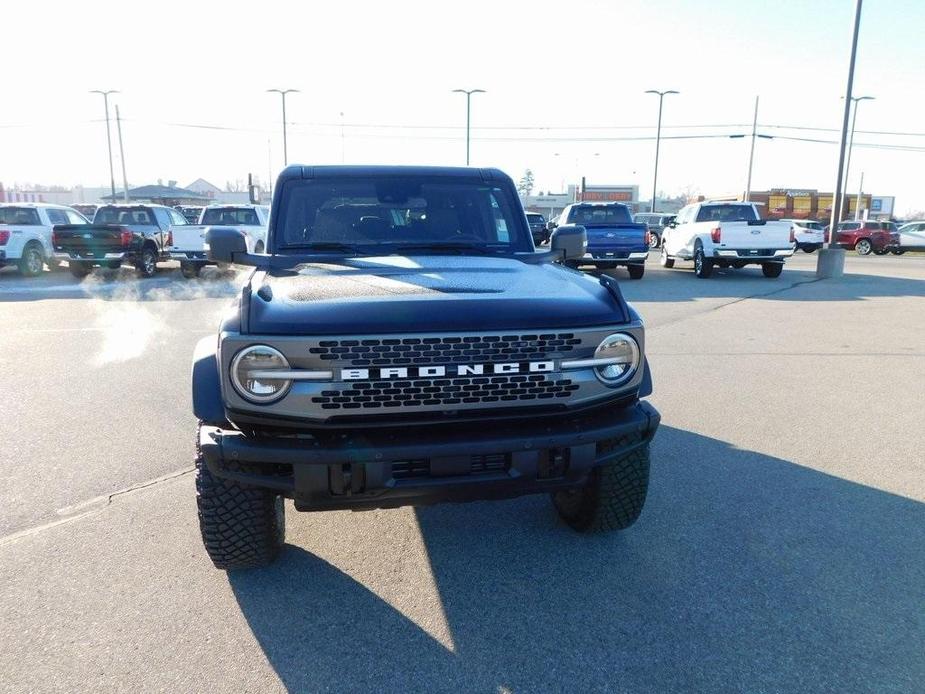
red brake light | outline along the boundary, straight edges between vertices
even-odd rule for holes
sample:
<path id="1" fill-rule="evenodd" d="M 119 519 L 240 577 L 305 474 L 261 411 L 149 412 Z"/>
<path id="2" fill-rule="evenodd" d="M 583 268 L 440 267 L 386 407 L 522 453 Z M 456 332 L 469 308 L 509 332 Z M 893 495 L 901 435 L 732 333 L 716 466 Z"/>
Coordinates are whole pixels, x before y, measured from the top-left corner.
<path id="1" fill-rule="evenodd" d="M 133 232 L 129 229 L 122 227 L 120 234 L 121 245 L 124 247 L 130 246 L 133 239 Z"/>
<path id="2" fill-rule="evenodd" d="M 710 233 L 711 241 L 715 244 L 719 244 L 721 241 L 721 227 L 717 226 L 712 229 Z"/>
<path id="3" fill-rule="evenodd" d="M 167 245 L 170 246 L 174 246 L 173 241 L 172 230 L 168 231 L 167 240 Z"/>
<path id="4" fill-rule="evenodd" d="M 647 230 L 645 233 L 645 242 L 647 246 L 651 245 L 651 233 Z"/>
<path id="5" fill-rule="evenodd" d="M 6 245 L 10 237 L 11 233 L 9 230 L 0 230 L 0 245 Z"/>
<path id="6" fill-rule="evenodd" d="M 795 243 L 796 240 L 795 235 L 795 229 L 794 225 L 791 225 L 790 230 L 790 234 L 789 239 L 791 243 Z"/>

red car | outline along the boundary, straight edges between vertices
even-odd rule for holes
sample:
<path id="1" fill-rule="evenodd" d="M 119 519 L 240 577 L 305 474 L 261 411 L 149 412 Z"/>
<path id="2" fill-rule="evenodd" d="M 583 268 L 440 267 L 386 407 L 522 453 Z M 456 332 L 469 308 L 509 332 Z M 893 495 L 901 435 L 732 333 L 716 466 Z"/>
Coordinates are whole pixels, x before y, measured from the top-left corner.
<path id="1" fill-rule="evenodd" d="M 840 247 L 855 251 L 860 255 L 867 255 L 871 253 L 882 255 L 888 252 L 891 247 L 899 246 L 899 235 L 895 224 L 891 222 L 867 221 L 846 221 L 838 224 L 835 242 Z"/>

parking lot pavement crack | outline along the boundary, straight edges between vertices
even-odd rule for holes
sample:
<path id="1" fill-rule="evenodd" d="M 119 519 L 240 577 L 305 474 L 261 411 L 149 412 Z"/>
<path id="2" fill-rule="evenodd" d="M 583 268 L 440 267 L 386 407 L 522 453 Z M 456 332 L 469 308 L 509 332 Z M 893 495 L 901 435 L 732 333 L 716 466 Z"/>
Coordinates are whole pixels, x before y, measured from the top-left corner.
<path id="1" fill-rule="evenodd" d="M 115 498 L 129 494 L 179 478 L 194 472 L 195 467 L 191 466 L 175 472 L 146 481 L 57 510 L 58 519 L 32 527 L 19 530 L 7 535 L 0 537 L 0 547 L 18 540 L 76 520 L 98 512 L 108 507 Z"/>

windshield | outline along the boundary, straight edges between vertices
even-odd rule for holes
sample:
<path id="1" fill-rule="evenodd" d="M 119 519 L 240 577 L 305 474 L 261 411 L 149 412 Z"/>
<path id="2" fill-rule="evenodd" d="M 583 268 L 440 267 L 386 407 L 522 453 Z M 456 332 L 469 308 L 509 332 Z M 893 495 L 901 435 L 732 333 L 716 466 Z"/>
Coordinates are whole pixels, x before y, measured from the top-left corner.
<path id="1" fill-rule="evenodd" d="M 625 205 L 595 205 L 573 206 L 569 212 L 567 220 L 567 224 L 577 224 L 585 226 L 606 225 L 628 223 L 633 223 L 629 210 Z"/>
<path id="2" fill-rule="evenodd" d="M 94 218 L 94 224 L 117 224 L 141 226 L 156 226 L 149 210 L 142 208 L 103 207 L 98 210 Z"/>
<path id="3" fill-rule="evenodd" d="M 0 207 L 0 224 L 23 226 L 40 225 L 40 219 L 36 208 L 20 207 Z"/>
<path id="4" fill-rule="evenodd" d="M 393 252 L 405 246 L 463 245 L 489 250 L 513 252 L 532 250 L 532 244 L 514 212 L 516 208 L 505 189 L 473 181 L 436 180 L 432 177 L 396 177 L 320 180 L 293 183 L 285 196 L 279 226 L 275 229 L 277 249 L 308 249 L 328 246 L 326 250 L 383 253 Z"/>
<path id="5" fill-rule="evenodd" d="M 756 221 L 758 218 L 754 209 L 751 205 L 746 205 L 724 204 L 722 205 L 707 205 L 701 207 L 696 219 L 697 222 L 715 221 L 724 222 L 747 221 Z"/>
<path id="6" fill-rule="evenodd" d="M 260 222 L 258 217 L 256 211 L 250 208 L 235 208 L 231 207 L 225 208 L 218 207 L 206 209 L 202 216 L 201 224 L 204 225 L 260 226 Z"/>

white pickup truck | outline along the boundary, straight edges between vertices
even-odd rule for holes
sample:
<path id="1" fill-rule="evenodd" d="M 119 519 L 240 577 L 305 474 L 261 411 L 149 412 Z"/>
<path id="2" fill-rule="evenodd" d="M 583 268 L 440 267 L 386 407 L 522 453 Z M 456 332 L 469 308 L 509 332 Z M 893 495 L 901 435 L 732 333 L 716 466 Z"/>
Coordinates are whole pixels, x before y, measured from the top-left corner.
<path id="1" fill-rule="evenodd" d="M 52 233 L 54 225 L 89 224 L 88 220 L 75 210 L 69 207 L 44 203 L 0 203 L 0 267 L 7 265 L 17 265 L 21 273 L 26 276 L 36 276 L 42 272 L 44 264 L 48 263 L 50 267 L 58 267 L 58 262 L 53 259 Z"/>
<path id="2" fill-rule="evenodd" d="M 673 267 L 676 259 L 693 260 L 695 273 L 700 278 L 709 278 L 715 267 L 728 268 L 740 268 L 750 264 L 760 264 L 765 277 L 774 278 L 780 276 L 785 258 L 793 256 L 795 243 L 791 223 L 762 220 L 755 205 L 751 203 L 706 201 L 688 205 L 679 212 L 676 220 L 665 229 L 662 236 L 661 265 L 667 268 Z"/>
<path id="3" fill-rule="evenodd" d="M 182 275 L 187 278 L 195 278 L 204 266 L 210 263 L 206 258 L 205 237 L 208 226 L 232 227 L 238 230 L 245 236 L 248 253 L 263 253 L 266 247 L 267 231 L 269 220 L 269 206 L 245 204 L 242 205 L 215 205 L 204 208 L 197 224 L 176 228 L 173 233 L 173 244 L 169 249 L 171 258 L 180 262 Z"/>

